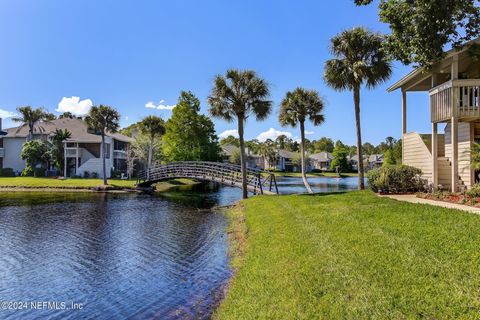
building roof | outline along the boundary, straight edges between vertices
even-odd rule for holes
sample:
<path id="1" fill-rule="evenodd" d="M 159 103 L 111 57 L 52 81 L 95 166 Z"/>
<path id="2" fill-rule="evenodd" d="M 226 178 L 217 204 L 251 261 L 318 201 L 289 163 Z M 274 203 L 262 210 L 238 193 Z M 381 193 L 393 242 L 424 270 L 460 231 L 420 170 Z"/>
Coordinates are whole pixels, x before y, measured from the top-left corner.
<path id="1" fill-rule="evenodd" d="M 309 158 L 316 161 L 325 162 L 329 161 L 333 159 L 333 157 L 331 153 L 327 152 L 323 151 L 325 152 L 321 152 L 310 155 Z"/>
<path id="2" fill-rule="evenodd" d="M 289 158 L 289 159 L 293 158 L 299 154 L 296 152 L 292 152 L 287 150 L 281 149 L 277 151 L 278 156 L 279 156 L 283 158 Z"/>
<path id="3" fill-rule="evenodd" d="M 34 135 L 46 135 L 48 136 L 54 134 L 56 129 L 67 129 L 71 134 L 71 138 L 66 141 L 71 142 L 94 143 L 101 143 L 101 135 L 90 133 L 86 122 L 80 119 L 74 118 L 63 118 L 45 122 L 40 122 L 35 124 L 34 129 Z M 14 137 L 27 137 L 29 133 L 28 125 L 22 125 L 17 127 L 5 129 L 7 133 L 7 138 Z M 107 133 L 107 136 L 111 137 L 117 140 L 125 142 L 131 142 L 133 139 L 118 133 Z"/>
<path id="4" fill-rule="evenodd" d="M 225 156 L 230 156 L 240 148 L 236 146 L 228 144 L 223 144 L 225 145 L 221 145 L 221 148 Z M 245 148 L 246 155 L 249 157 L 260 157 L 262 156 L 253 153 L 249 148 Z"/>
<path id="5" fill-rule="evenodd" d="M 449 67 L 451 63 L 451 58 L 456 55 L 459 55 L 459 60 L 468 58 L 467 49 L 468 51 L 470 45 L 474 43 L 480 43 L 480 37 L 467 43 L 460 49 L 452 49 L 446 52 L 444 58 L 433 65 L 430 70 L 423 68 L 416 68 L 396 82 L 387 89 L 389 93 L 405 86 L 407 91 L 427 91 L 431 89 L 431 80 L 432 72 L 434 72 L 441 76 L 446 80 L 446 74 L 450 73 Z M 463 71 L 461 64 L 459 67 L 459 72 Z M 468 65 L 464 65 L 466 68 Z"/>
<path id="6" fill-rule="evenodd" d="M 370 163 L 375 162 L 383 162 L 383 158 L 384 158 L 383 154 L 374 154 L 370 155 L 363 155 L 364 161 L 366 161 Z M 355 155 L 349 158 L 351 159 L 349 160 L 357 162 L 358 160 L 358 155 Z"/>

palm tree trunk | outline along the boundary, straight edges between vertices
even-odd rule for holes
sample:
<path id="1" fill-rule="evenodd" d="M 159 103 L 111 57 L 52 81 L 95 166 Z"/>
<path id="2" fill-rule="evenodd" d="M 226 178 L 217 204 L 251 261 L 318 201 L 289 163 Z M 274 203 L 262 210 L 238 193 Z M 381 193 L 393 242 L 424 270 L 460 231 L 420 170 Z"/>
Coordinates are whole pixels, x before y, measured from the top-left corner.
<path id="1" fill-rule="evenodd" d="M 307 179 L 306 174 L 306 169 L 305 148 L 305 133 L 304 122 L 300 122 L 301 140 L 301 171 L 303 182 L 308 192 L 309 193 L 313 193 L 313 191 L 310 186 Z"/>
<path id="2" fill-rule="evenodd" d="M 357 139 L 357 150 L 358 162 L 357 166 L 358 172 L 358 189 L 363 191 L 364 187 L 364 165 L 363 160 L 362 143 L 361 134 L 360 111 L 360 88 L 355 86 L 354 91 L 354 95 L 355 117 L 356 121 Z"/>
<path id="3" fill-rule="evenodd" d="M 150 141 L 148 153 L 148 157 L 147 172 L 147 180 L 149 180 L 151 166 L 152 166 L 153 148 L 154 139 L 154 135 L 152 133 L 150 136 Z"/>
<path id="4" fill-rule="evenodd" d="M 102 155 L 103 176 L 103 184 L 106 185 L 108 184 L 107 180 L 106 171 L 106 156 L 105 139 L 105 135 L 102 131 L 101 137 L 102 145 L 101 149 Z"/>
<path id="5" fill-rule="evenodd" d="M 238 117 L 238 128 L 240 147 L 240 160 L 241 164 L 242 186 L 242 196 L 243 200 L 248 198 L 247 182 L 247 177 L 246 158 L 244 140 L 244 118 L 242 117 Z"/>

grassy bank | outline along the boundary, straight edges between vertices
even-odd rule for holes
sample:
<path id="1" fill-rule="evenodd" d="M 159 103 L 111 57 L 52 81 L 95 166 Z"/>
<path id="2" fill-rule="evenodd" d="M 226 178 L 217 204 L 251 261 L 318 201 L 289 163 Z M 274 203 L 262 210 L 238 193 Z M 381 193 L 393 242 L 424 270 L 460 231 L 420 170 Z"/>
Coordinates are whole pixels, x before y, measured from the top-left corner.
<path id="1" fill-rule="evenodd" d="M 235 259 L 238 269 L 226 298 L 215 314 L 218 319 L 404 319 L 426 318 L 431 319 L 462 318 L 477 318 L 480 313 L 480 250 L 480 216 L 442 208 L 398 202 L 394 200 L 379 198 L 369 192 L 352 192 L 347 194 L 275 196 L 258 196 L 242 202 L 231 214 L 238 215 L 233 224 L 244 223 L 248 231 L 243 250 L 238 250 L 239 242 L 234 246 L 236 252 L 245 252 L 242 259 Z"/>
<path id="2" fill-rule="evenodd" d="M 62 179 L 46 178 L 24 177 L 0 177 L 0 188 L 7 189 L 14 191 L 17 189 L 33 189 L 37 188 L 64 189 L 74 190 L 75 189 L 88 189 L 103 185 L 103 179 Z M 157 191 L 165 191 L 180 185 L 194 184 L 195 182 L 189 179 L 176 179 L 157 184 Z M 115 188 L 122 189 L 133 189 L 135 186 L 136 180 L 123 180 L 109 179 L 108 184 Z"/>

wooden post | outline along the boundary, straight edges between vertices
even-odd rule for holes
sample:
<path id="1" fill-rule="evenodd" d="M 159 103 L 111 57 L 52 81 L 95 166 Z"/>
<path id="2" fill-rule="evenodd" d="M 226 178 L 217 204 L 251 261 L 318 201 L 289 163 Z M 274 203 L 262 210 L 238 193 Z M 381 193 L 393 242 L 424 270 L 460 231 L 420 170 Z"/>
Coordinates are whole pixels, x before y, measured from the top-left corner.
<path id="1" fill-rule="evenodd" d="M 64 148 L 64 175 L 65 179 L 67 176 L 67 152 L 66 147 L 67 149 L 67 143 L 65 142 L 63 142 Z"/>
<path id="2" fill-rule="evenodd" d="M 405 141 L 404 143 L 405 138 L 404 136 L 407 132 L 407 118 L 406 120 L 407 114 L 407 96 L 406 91 L 402 89 L 402 164 L 406 164 L 404 162 L 404 153 Z"/>
<path id="3" fill-rule="evenodd" d="M 452 166 L 451 178 L 452 192 L 456 192 L 458 189 L 458 120 L 454 115 L 451 119 L 451 137 L 452 149 L 451 168 Z"/>
<path id="4" fill-rule="evenodd" d="M 432 145 L 431 147 L 432 155 L 432 176 L 433 190 L 437 190 L 438 182 L 438 142 L 437 131 L 438 133 L 437 126 L 438 128 L 437 123 L 432 123 L 432 137 L 431 141 Z"/>
<path id="5" fill-rule="evenodd" d="M 78 146 L 79 146 L 77 142 L 76 145 L 76 160 L 75 167 L 76 165 L 75 175 L 79 174 L 78 173 L 78 166 L 79 168 L 78 163 L 79 159 L 78 150 Z"/>

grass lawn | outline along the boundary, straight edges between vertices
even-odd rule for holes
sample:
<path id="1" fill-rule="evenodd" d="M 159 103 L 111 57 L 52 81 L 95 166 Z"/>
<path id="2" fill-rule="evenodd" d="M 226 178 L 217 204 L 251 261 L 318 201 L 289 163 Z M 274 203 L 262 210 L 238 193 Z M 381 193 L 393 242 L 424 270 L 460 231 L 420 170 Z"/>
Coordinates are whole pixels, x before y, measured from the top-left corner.
<path id="1" fill-rule="evenodd" d="M 76 189 L 83 189 L 95 187 L 103 184 L 103 179 L 63 179 L 46 178 L 24 177 L 0 177 L 0 188 L 53 188 Z M 191 180 L 187 179 L 177 179 L 168 181 L 157 184 L 157 190 L 162 191 L 181 185 L 191 184 L 195 182 Z M 124 180 L 108 179 L 108 184 L 120 188 L 133 188 L 137 180 Z"/>
<path id="2" fill-rule="evenodd" d="M 418 319 L 480 319 L 480 216 L 453 210 L 430 206 L 405 203 L 377 197 L 369 191 L 339 194 L 317 195 L 262 196 L 249 198 L 232 211 L 233 266 L 238 268 L 226 298 L 213 316 L 218 319 Z M 238 231 L 243 229 L 248 230 L 244 238 Z"/>

